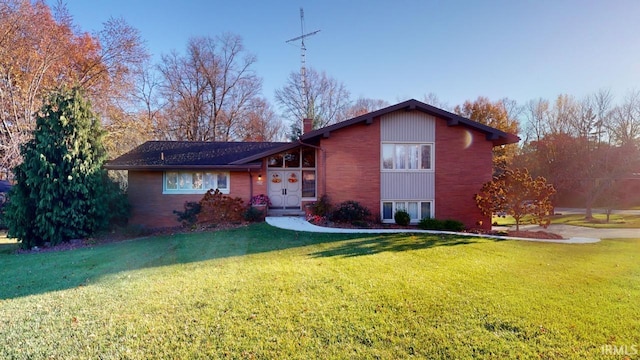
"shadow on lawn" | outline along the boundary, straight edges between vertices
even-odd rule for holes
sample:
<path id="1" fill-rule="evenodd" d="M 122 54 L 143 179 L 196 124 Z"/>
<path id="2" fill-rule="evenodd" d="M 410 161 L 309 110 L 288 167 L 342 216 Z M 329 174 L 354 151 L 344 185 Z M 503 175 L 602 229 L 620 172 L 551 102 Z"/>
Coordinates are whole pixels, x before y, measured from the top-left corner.
<path id="1" fill-rule="evenodd" d="M 0 300 L 39 294 L 91 285 L 110 275 L 131 271 L 181 264 L 196 263 L 209 260 L 222 259 L 294 248 L 317 244 L 361 238 L 362 234 L 316 234 L 283 230 L 262 223 L 234 229 L 221 231 L 185 233 L 155 236 L 102 244 L 63 251 L 16 254 L 17 244 L 0 244 Z"/>
<path id="2" fill-rule="evenodd" d="M 21 254 L 17 255 L 9 249 L 17 245 L 0 245 L 0 300 L 75 288 L 92 284 L 110 275 L 143 269 L 229 258 L 320 244 L 327 244 L 328 249 L 311 254 L 312 257 L 349 256 L 369 255 L 387 251 L 396 252 L 429 248 L 437 246 L 450 246 L 474 243 L 480 239 L 453 236 L 404 234 L 325 234 L 298 232 L 278 229 L 264 223 L 231 230 L 197 233 L 178 234 L 145 238 L 57 252 Z"/>
<path id="3" fill-rule="evenodd" d="M 333 248 L 317 252 L 311 254 L 311 256 L 316 258 L 323 257 L 352 257 L 366 255 L 371 255 L 383 252 L 399 252 L 424 249 L 442 246 L 448 246 L 465 245 L 485 241 L 474 237 L 463 237 L 452 235 L 414 234 L 393 234 L 389 235 L 377 235 L 360 240 L 353 240 Z"/>

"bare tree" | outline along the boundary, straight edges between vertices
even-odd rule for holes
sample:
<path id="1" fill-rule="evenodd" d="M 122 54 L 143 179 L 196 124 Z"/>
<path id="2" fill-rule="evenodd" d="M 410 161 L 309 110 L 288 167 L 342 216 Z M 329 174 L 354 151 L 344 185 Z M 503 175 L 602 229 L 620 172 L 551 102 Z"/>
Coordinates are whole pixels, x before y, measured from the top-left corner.
<path id="1" fill-rule="evenodd" d="M 104 144 L 110 157 L 114 157 L 122 154 L 151 138 L 152 130 L 151 123 L 146 120 L 138 106 L 137 89 L 144 80 L 144 76 L 149 67 L 149 55 L 144 47 L 138 30 L 130 26 L 122 18 L 111 18 L 104 25 L 103 29 L 94 36 L 100 40 L 100 51 L 97 65 L 83 74 L 82 81 L 90 92 L 95 110 L 101 115 L 103 125 L 106 132 Z"/>
<path id="2" fill-rule="evenodd" d="M 443 109 L 448 111 L 452 111 L 452 110 L 448 104 L 440 100 L 436 93 L 431 92 L 423 96 L 423 102 L 429 105 Z"/>
<path id="3" fill-rule="evenodd" d="M 348 118 L 347 111 L 351 104 L 349 92 L 342 83 L 330 77 L 324 72 L 320 73 L 311 68 L 306 69 L 306 83 L 307 91 L 305 91 L 300 74 L 296 72 L 291 73 L 285 86 L 281 89 L 276 90 L 275 94 L 276 100 L 284 113 L 284 117 L 292 123 L 292 137 L 297 137 L 301 132 L 303 119 L 309 117 L 313 119 L 313 129 L 319 128 L 342 121 Z"/>
<path id="4" fill-rule="evenodd" d="M 553 134 L 574 134 L 575 124 L 578 122 L 580 106 L 573 96 L 564 94 L 558 96 L 551 110 L 548 125 L 549 132 Z"/>
<path id="5" fill-rule="evenodd" d="M 243 125 L 238 127 L 234 137 L 243 141 L 283 141 L 285 137 L 283 122 L 278 118 L 268 102 L 262 98 L 255 98 L 251 103 L 250 108 L 243 122 Z"/>
<path id="6" fill-rule="evenodd" d="M 611 125 L 613 100 L 613 96 L 609 90 L 606 89 L 602 89 L 590 96 L 592 106 L 596 116 L 596 121 L 592 135 L 598 143 L 605 141 L 609 142 L 611 137 L 608 131 Z"/>
<path id="7" fill-rule="evenodd" d="M 612 140 L 619 145 L 625 145 L 634 144 L 640 148 L 640 91 L 630 91 L 625 97 L 623 103 L 614 108 L 612 112 L 611 122 L 609 127 L 612 135 Z"/>
<path id="8" fill-rule="evenodd" d="M 390 105 L 386 100 L 365 98 L 360 98 L 356 100 L 354 104 L 347 109 L 345 113 L 346 118 L 351 118 L 355 117 L 374 111 L 381 109 Z"/>
<path id="9" fill-rule="evenodd" d="M 524 112 L 526 120 L 525 130 L 524 132 L 525 138 L 523 142 L 527 143 L 531 141 L 540 141 L 548 131 L 550 105 L 548 100 L 540 98 L 535 100 L 531 100 L 525 105 Z"/>
<path id="10" fill-rule="evenodd" d="M 258 97 L 261 90 L 261 80 L 251 68 L 257 60 L 254 55 L 246 53 L 240 37 L 232 34 L 224 34 L 215 38 L 205 37 L 190 38 L 185 56 L 174 52 L 163 56 L 159 69 L 162 76 L 161 94 L 165 103 L 163 116 L 166 121 L 165 138 L 197 141 L 231 141 L 250 111 L 252 102 Z"/>

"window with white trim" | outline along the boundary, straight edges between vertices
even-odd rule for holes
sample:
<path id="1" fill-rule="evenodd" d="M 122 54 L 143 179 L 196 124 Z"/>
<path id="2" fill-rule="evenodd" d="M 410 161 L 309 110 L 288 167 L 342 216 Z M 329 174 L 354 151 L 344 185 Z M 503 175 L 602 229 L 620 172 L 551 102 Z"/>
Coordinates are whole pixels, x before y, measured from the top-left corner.
<path id="1" fill-rule="evenodd" d="M 432 144 L 414 143 L 382 143 L 382 170 L 398 170 L 409 171 L 432 170 L 433 158 Z"/>
<path id="2" fill-rule="evenodd" d="M 400 210 L 404 210 L 408 212 L 411 218 L 411 222 L 415 223 L 424 218 L 432 218 L 432 201 L 382 201 L 382 209 L 381 213 L 383 222 L 393 222 L 395 213 Z"/>
<path id="3" fill-rule="evenodd" d="M 230 191 L 230 176 L 229 172 L 175 171 L 166 171 L 163 177 L 163 194 L 203 194 L 212 189 L 219 189 L 221 193 L 228 194 Z"/>

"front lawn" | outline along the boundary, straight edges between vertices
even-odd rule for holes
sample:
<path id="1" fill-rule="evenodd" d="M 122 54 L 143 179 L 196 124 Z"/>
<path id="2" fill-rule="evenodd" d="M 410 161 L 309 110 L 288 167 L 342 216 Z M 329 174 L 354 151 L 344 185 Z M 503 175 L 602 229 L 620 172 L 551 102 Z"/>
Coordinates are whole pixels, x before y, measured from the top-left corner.
<path id="1" fill-rule="evenodd" d="M 597 244 L 576 245 L 492 240 L 438 235 L 355 235 L 295 233 L 259 224 L 234 230 L 154 237 L 62 252 L 12 255 L 6 240 L 0 253 L 0 358 L 27 359 L 272 358 L 423 358 L 438 359 L 461 358 L 610 358 L 606 346 L 640 346 L 640 240 L 605 240 Z"/>

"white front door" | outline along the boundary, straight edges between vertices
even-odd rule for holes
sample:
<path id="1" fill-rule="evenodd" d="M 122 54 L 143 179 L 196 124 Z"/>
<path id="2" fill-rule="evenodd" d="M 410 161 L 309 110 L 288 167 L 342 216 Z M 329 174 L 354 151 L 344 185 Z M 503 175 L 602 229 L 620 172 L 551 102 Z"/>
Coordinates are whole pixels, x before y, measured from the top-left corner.
<path id="1" fill-rule="evenodd" d="M 295 171 L 291 170 L 279 171 L 268 170 L 269 189 L 268 194 L 273 208 L 300 209 L 301 205 L 301 198 L 302 194 L 301 189 L 301 173 L 299 170 Z"/>

